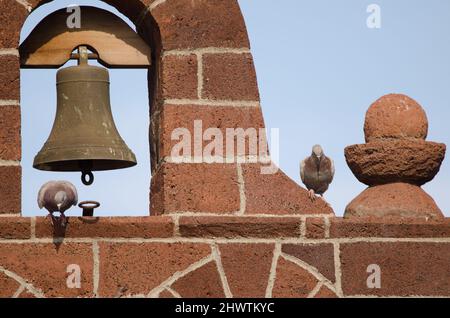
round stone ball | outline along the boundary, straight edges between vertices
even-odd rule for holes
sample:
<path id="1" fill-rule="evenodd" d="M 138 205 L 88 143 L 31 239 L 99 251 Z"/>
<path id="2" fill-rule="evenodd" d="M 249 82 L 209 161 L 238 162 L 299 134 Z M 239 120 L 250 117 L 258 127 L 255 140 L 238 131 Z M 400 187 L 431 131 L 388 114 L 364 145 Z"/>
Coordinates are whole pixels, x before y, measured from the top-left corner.
<path id="1" fill-rule="evenodd" d="M 365 121 L 364 130 L 366 142 L 369 142 L 381 139 L 392 138 L 402 139 L 405 138 L 412 139 L 410 138 L 426 140 L 428 132 L 428 120 L 425 112 L 421 106 L 413 99 L 405 95 L 399 94 L 390 94 L 382 97 L 370 106 L 367 112 Z"/>

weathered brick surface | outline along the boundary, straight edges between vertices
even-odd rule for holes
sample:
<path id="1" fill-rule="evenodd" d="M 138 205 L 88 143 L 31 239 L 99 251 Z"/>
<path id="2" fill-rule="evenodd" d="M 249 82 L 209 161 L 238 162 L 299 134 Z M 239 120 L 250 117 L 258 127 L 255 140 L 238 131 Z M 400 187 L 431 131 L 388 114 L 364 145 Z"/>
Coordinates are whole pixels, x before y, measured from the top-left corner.
<path id="1" fill-rule="evenodd" d="M 19 57 L 12 55 L 0 55 L 0 100 L 19 100 L 20 92 L 20 88 L 19 86 L 20 80 Z M 9 28 L 1 28 L 4 30 Z M 6 1 L 11 1 L 9 0 L 3 0 Z M 1 9 L 0 12 L 1 15 Z"/>
<path id="2" fill-rule="evenodd" d="M 256 72 L 251 54 L 205 54 L 203 57 L 203 64 L 204 74 L 203 72 L 204 83 L 203 98 L 219 100 L 242 100 L 259 101 L 259 94 L 256 76 Z"/>
<path id="3" fill-rule="evenodd" d="M 229 286 L 234 297 L 242 298 L 249 297 L 265 297 L 266 290 L 273 256 L 274 244 L 222 244 L 219 248 L 222 258 L 222 262 Z"/>
<path id="4" fill-rule="evenodd" d="M 166 210 L 165 207 L 165 191 L 166 193 L 165 186 L 165 169 L 163 164 L 156 170 L 152 171 L 152 175 L 151 179 L 149 199 L 150 203 L 150 215 L 155 216 L 164 214 Z M 153 168 L 153 162 L 152 164 L 152 170 Z"/>
<path id="5" fill-rule="evenodd" d="M 335 238 L 370 237 L 403 238 L 411 238 L 416 237 L 429 238 L 450 237 L 450 219 L 448 218 L 441 222 L 402 218 L 365 218 L 349 220 L 338 218 L 332 218 L 330 223 L 330 237 Z"/>
<path id="6" fill-rule="evenodd" d="M 345 295 L 403 296 L 414 295 L 433 296 L 437 295 L 450 296 L 450 243 L 418 243 L 410 242 L 362 243 L 341 244 L 341 253 L 342 287 Z M 367 284 L 368 273 L 366 268 L 372 264 L 378 264 L 381 269 L 381 289 L 368 289 Z"/>
<path id="7" fill-rule="evenodd" d="M 155 0 L 101 0 L 116 8 L 120 12 L 129 18 L 132 22 L 136 23 L 140 17 L 142 13 L 146 10 L 147 6 L 151 4 Z"/>
<path id="8" fill-rule="evenodd" d="M 231 217 L 181 217 L 179 221 L 179 230 L 181 235 L 185 237 L 194 237 L 217 238 L 221 237 L 228 238 L 258 238 L 299 237 L 301 220 L 296 218 L 269 218 L 247 217 Z"/>
<path id="9" fill-rule="evenodd" d="M 208 151 L 208 155 L 212 152 L 212 155 L 223 157 L 241 155 L 259 155 L 259 149 L 262 148 L 259 143 L 260 133 L 260 129 L 264 128 L 264 123 L 261 108 L 251 107 L 241 107 L 237 108 L 231 107 L 209 106 L 183 105 L 184 106 L 169 105 L 165 105 L 162 115 L 162 128 L 160 156 L 165 157 L 172 155 L 172 149 L 182 140 L 180 136 L 174 136 L 175 141 L 171 139 L 175 129 L 184 128 L 190 132 L 191 142 L 191 153 L 186 155 L 194 155 L 194 141 L 195 136 L 199 136 L 200 140 L 203 140 L 200 155 L 203 155 L 208 146 L 214 140 L 206 140 L 206 138 L 202 138 L 209 128 L 219 129 L 223 137 L 221 140 L 223 146 L 219 148 L 219 153 Z M 238 137 L 236 129 L 241 128 L 244 130 L 244 137 L 240 137 L 239 142 L 244 143 L 245 147 L 243 152 L 238 151 Z M 227 128 L 230 132 L 234 131 L 236 134 L 230 133 L 230 138 L 232 138 L 234 147 L 227 148 L 226 137 L 227 139 Z M 195 121 L 201 121 L 199 127 L 195 130 Z M 181 152 L 174 155 L 183 155 Z M 254 145 L 250 150 L 250 144 Z M 263 136 L 260 138 L 264 140 Z"/>
<path id="10" fill-rule="evenodd" d="M 324 218 L 306 218 L 306 231 L 305 235 L 307 238 L 314 239 L 324 239 L 326 235 L 326 227 Z"/>
<path id="11" fill-rule="evenodd" d="M 332 282 L 336 281 L 335 280 L 334 251 L 333 244 L 288 244 L 282 246 L 282 252 L 295 257 L 305 262 L 315 268 L 324 276 Z"/>
<path id="12" fill-rule="evenodd" d="M 21 167 L 17 166 L 4 166 L 0 168 L 0 214 L 4 214 L 19 213 L 21 212 Z"/>
<path id="13" fill-rule="evenodd" d="M 273 287 L 272 296 L 278 298 L 298 298 L 307 297 L 312 291 L 319 281 L 309 272 L 293 263 L 282 258 L 280 258 L 277 265 L 276 279 Z"/>
<path id="14" fill-rule="evenodd" d="M 20 31 L 27 15 L 27 12 L 24 6 L 20 5 L 17 1 L 7 0 L 0 0 L 0 21 L 2 21 L 3 26 L 0 30 L 0 48 L 18 48 L 19 44 Z"/>
<path id="15" fill-rule="evenodd" d="M 197 56 L 193 54 L 186 56 L 181 56 L 177 55 L 165 56 L 162 63 L 163 75 L 161 84 L 164 98 L 169 99 L 197 99 L 198 95 L 198 79 L 197 81 L 198 67 Z"/>
<path id="16" fill-rule="evenodd" d="M 179 279 L 171 287 L 184 298 L 224 298 L 225 296 L 219 274 L 218 275 L 217 266 L 215 262 L 209 262 L 209 263 Z"/>
<path id="17" fill-rule="evenodd" d="M 212 47 L 231 47 L 236 48 L 249 47 L 249 42 L 245 25 L 239 6 L 236 0 L 193 0 L 189 1 L 167 1 L 154 9 L 152 13 L 159 26 L 164 50 Z"/>
<path id="18" fill-rule="evenodd" d="M 40 6 L 49 2 L 54 1 L 52 0 L 27 0 L 27 3 L 31 6 L 32 10 L 34 10 L 38 8 Z"/>
<path id="19" fill-rule="evenodd" d="M 0 109 L 0 159 L 5 160 L 21 160 L 21 142 L 20 137 L 21 123 L 20 108 L 16 106 L 2 106 Z"/>
<path id="20" fill-rule="evenodd" d="M 316 298 L 338 298 L 338 297 L 335 292 L 334 292 L 329 288 L 327 286 L 323 285 L 319 290 L 315 296 L 313 297 Z"/>
<path id="21" fill-rule="evenodd" d="M 66 243 L 56 246 L 53 244 L 43 244 L 30 243 L 26 244 L 0 244 L 0 266 L 14 273 L 41 291 L 45 297 L 93 297 L 93 282 L 92 278 L 93 268 L 93 264 L 92 245 L 81 243 Z M 72 264 L 78 264 L 81 270 L 81 289 L 71 289 L 67 287 L 67 267 Z"/>
<path id="22" fill-rule="evenodd" d="M 152 194 L 156 194 L 156 198 L 151 199 L 151 212 L 158 215 L 163 213 L 180 212 L 208 212 L 221 214 L 239 211 L 240 201 L 237 177 L 237 169 L 235 164 L 171 164 L 165 163 L 156 174 L 162 174 L 162 176 L 157 176 L 152 184 Z"/>
<path id="23" fill-rule="evenodd" d="M 25 289 L 22 293 L 21 292 L 18 298 L 24 298 L 22 299 L 31 298 L 37 298 L 36 296 L 32 294 L 29 290 Z"/>
<path id="24" fill-rule="evenodd" d="M 36 218 L 36 228 L 35 232 L 37 238 L 52 237 L 81 238 L 92 238 L 96 237 L 105 238 L 165 238 L 173 236 L 174 226 L 172 219 L 169 217 L 113 217 L 109 218 L 87 217 L 68 217 L 68 224 L 64 231 L 60 228 L 54 229 L 48 218 Z"/>
<path id="25" fill-rule="evenodd" d="M 15 293 L 18 289 L 20 285 L 17 281 L 10 277 L 0 272 L 0 287 L 1 285 L 0 292 L 0 298 L 11 298 Z"/>
<path id="26" fill-rule="evenodd" d="M 164 290 L 159 294 L 159 298 L 169 299 L 170 298 L 175 298 L 173 294 L 170 292 L 166 290 Z"/>
<path id="27" fill-rule="evenodd" d="M 102 297 L 111 297 L 143 294 L 147 294 L 173 275 L 178 271 L 186 270 L 187 267 L 207 256 L 211 253 L 210 247 L 205 244 L 181 243 L 144 243 L 140 244 L 136 243 L 99 243 L 100 257 L 100 270 L 103 274 L 100 281 L 99 292 Z"/>
<path id="28" fill-rule="evenodd" d="M 0 217 L 0 239 L 25 239 L 30 238 L 30 218 L 14 217 Z"/>
<path id="29" fill-rule="evenodd" d="M 274 174 L 261 174 L 261 165 L 257 164 L 242 164 L 244 177 L 245 187 L 245 192 L 247 200 L 246 214 L 333 214 L 332 209 L 322 200 L 317 200 L 313 202 L 309 199 L 307 191 L 292 180 L 280 170 Z"/>

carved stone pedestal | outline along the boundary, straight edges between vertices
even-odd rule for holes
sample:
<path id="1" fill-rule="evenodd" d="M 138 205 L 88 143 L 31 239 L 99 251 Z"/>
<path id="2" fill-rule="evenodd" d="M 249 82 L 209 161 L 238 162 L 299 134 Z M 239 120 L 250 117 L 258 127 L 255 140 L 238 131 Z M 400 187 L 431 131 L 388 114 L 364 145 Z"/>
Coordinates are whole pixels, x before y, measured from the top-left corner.
<path id="1" fill-rule="evenodd" d="M 346 218 L 366 216 L 384 217 L 389 216 L 429 218 L 443 218 L 443 214 L 434 201 L 420 186 L 432 180 L 438 172 L 445 156 L 446 146 L 442 144 L 425 141 L 428 130 L 428 122 L 425 112 L 419 104 L 407 96 L 401 95 L 386 95 L 374 103 L 368 110 L 364 127 L 366 144 L 349 146 L 345 150 L 345 154 L 348 165 L 359 181 L 369 186 L 347 206 L 345 213 Z"/>

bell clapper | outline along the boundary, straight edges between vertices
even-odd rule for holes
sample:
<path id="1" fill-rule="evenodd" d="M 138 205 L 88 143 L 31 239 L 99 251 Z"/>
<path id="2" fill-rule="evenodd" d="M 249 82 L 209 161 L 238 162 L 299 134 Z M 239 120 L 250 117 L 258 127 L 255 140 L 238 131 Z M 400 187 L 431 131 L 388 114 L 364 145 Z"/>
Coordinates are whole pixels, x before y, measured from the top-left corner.
<path id="1" fill-rule="evenodd" d="M 94 176 L 92 172 L 90 171 L 82 171 L 82 175 L 81 180 L 84 185 L 89 186 L 93 184 L 94 180 Z"/>
<path id="2" fill-rule="evenodd" d="M 78 54 L 74 56 L 78 61 L 78 65 L 80 66 L 84 65 L 88 65 L 89 55 L 89 51 L 87 47 L 85 46 L 79 46 L 78 49 Z M 85 186 L 89 186 L 93 184 L 94 180 L 94 176 L 92 172 L 93 171 L 82 171 L 81 181 Z"/>

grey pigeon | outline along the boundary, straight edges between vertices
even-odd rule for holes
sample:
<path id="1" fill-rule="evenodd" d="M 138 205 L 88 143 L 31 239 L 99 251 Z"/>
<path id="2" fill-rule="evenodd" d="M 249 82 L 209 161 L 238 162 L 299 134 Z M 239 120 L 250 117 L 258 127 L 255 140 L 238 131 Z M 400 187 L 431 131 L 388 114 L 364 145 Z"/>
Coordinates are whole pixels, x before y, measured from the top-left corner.
<path id="1" fill-rule="evenodd" d="M 315 201 L 316 197 L 315 194 L 322 196 L 326 192 L 334 177 L 335 171 L 334 163 L 332 159 L 328 158 L 324 153 L 322 147 L 319 145 L 314 145 L 311 156 L 304 159 L 301 163 L 300 172 L 302 181 L 305 185 L 309 192 L 309 196 L 312 201 Z"/>
<path id="2" fill-rule="evenodd" d="M 61 224 L 64 228 L 66 225 L 66 218 L 64 212 L 77 204 L 78 200 L 78 196 L 77 191 L 75 187 L 72 183 L 65 181 L 50 181 L 43 185 L 40 190 L 38 194 L 38 205 L 40 209 L 44 208 L 49 211 L 48 217 L 51 217 L 53 226 L 54 225 L 55 219 L 54 212 L 60 212 L 60 218 Z"/>

